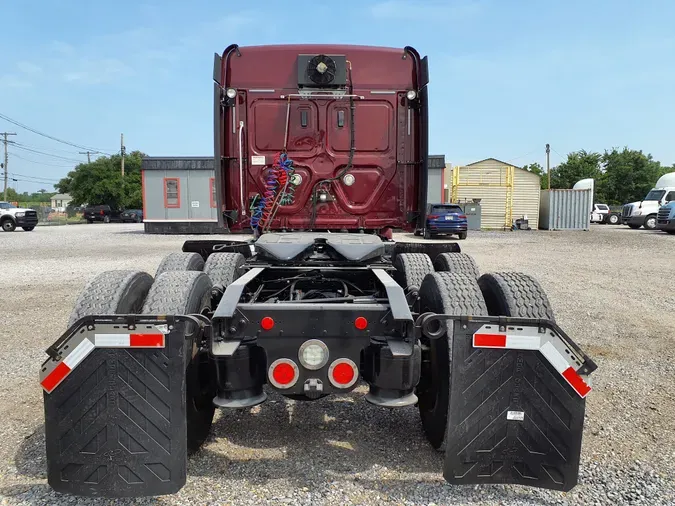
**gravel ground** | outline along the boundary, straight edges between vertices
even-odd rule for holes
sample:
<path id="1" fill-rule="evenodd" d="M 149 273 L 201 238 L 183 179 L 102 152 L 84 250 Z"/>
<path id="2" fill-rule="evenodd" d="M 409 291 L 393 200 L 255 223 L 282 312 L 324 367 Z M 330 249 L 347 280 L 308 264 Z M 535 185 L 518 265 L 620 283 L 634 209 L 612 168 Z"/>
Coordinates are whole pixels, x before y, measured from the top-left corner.
<path id="1" fill-rule="evenodd" d="M 474 256 L 483 272 L 516 268 L 537 277 L 547 291 L 559 323 L 599 365 L 588 401 L 579 486 L 566 494 L 513 486 L 459 487 L 446 484 L 441 475 L 442 459 L 424 440 L 416 407 L 388 412 L 365 403 L 363 387 L 349 396 L 299 404 L 272 394 L 269 402 L 245 412 L 219 412 L 209 442 L 189 463 L 187 486 L 176 496 L 137 501 L 132 504 L 457 504 L 516 505 L 675 504 L 675 331 L 675 293 L 673 289 L 675 236 L 620 227 L 594 226 L 591 232 L 559 232 L 471 233 L 461 248 Z M 0 412 L 5 420 L 0 426 L 0 504 L 104 504 L 108 502 L 55 495 L 46 483 L 42 395 L 36 377 L 46 349 L 62 332 L 78 292 L 92 276 L 106 269 L 139 268 L 153 274 L 164 254 L 179 250 L 186 236 L 146 236 L 139 225 L 100 225 L 39 228 L 32 232 L 0 233 L 2 323 L 0 337 L 6 345 L 0 360 Z"/>

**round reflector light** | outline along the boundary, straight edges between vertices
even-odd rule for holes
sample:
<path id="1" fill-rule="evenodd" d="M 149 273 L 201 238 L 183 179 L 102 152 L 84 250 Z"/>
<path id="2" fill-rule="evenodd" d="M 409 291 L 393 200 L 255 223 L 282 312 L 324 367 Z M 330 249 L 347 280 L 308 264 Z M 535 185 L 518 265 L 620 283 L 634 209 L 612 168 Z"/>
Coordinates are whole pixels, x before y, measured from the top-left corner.
<path id="1" fill-rule="evenodd" d="M 320 340 L 313 339 L 305 342 L 300 346 L 299 353 L 299 360 L 302 366 L 310 370 L 317 370 L 325 366 L 328 360 L 329 354 L 328 346 Z"/>
<path id="2" fill-rule="evenodd" d="M 299 375 L 298 367 L 291 359 L 278 359 L 270 365 L 268 373 L 270 383 L 276 387 L 282 389 L 286 389 L 292 387 L 297 382 Z"/>
<path id="3" fill-rule="evenodd" d="M 235 98 L 235 97 L 237 93 L 236 89 L 230 88 L 226 90 L 226 93 L 227 97 L 231 99 Z"/>
<path id="4" fill-rule="evenodd" d="M 271 317 L 263 317 L 260 323 L 263 330 L 271 330 L 274 326 L 275 322 L 274 321 Z"/>
<path id="5" fill-rule="evenodd" d="M 410 100 L 414 100 L 417 96 L 417 94 L 415 90 L 409 90 L 406 95 L 407 99 Z"/>
<path id="6" fill-rule="evenodd" d="M 363 330 L 367 328 L 368 323 L 367 319 L 364 317 L 357 317 L 354 323 L 355 327 L 359 330 Z"/>
<path id="7" fill-rule="evenodd" d="M 348 388 L 354 385 L 358 379 L 358 369 L 355 363 L 349 359 L 345 358 L 341 358 L 334 361 L 329 368 L 328 374 L 330 382 L 337 388 L 343 389 Z"/>

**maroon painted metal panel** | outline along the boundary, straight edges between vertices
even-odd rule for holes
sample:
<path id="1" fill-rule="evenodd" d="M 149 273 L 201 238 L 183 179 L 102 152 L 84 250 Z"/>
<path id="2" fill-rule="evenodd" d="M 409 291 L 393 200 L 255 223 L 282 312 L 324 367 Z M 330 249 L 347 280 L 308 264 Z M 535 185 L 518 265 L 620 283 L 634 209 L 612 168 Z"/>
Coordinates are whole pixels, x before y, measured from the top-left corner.
<path id="1" fill-rule="evenodd" d="M 235 88 L 237 92 L 236 106 L 226 108 L 221 124 L 222 136 L 219 152 L 224 161 L 219 191 L 222 196 L 221 210 L 238 210 L 238 218 L 229 228 L 235 232 L 249 227 L 251 216 L 248 203 L 255 195 L 264 193 L 266 177 L 275 155 L 283 150 L 286 137 L 287 152 L 303 182 L 296 188 L 294 204 L 279 207 L 271 229 L 307 229 L 310 223 L 312 188 L 316 181 L 336 176 L 348 163 L 350 151 L 350 99 L 287 97 L 298 92 L 297 58 L 299 54 L 344 54 L 350 63 L 353 94 L 363 98 L 356 99 L 354 116 L 355 152 L 351 173 L 356 182 L 349 187 L 341 179 L 330 184 L 330 200 L 317 204 L 316 229 L 378 230 L 385 227 L 413 230 L 416 224 L 409 217 L 418 210 L 420 172 L 423 168 L 423 156 L 419 151 L 420 119 L 418 111 L 409 107 L 404 94 L 409 90 L 418 88 L 415 59 L 402 48 L 331 45 L 242 46 L 222 59 L 223 88 Z M 240 184 L 243 175 L 243 192 Z"/>

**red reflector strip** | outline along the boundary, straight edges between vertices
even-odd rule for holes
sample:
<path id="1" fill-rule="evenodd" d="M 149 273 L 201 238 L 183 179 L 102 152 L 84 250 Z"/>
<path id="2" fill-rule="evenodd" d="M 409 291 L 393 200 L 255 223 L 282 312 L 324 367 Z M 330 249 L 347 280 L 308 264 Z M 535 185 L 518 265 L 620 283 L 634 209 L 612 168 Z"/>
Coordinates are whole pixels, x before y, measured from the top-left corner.
<path id="1" fill-rule="evenodd" d="M 146 333 L 142 334 L 95 334 L 95 343 L 97 347 L 127 348 L 131 347 L 144 348 L 150 348 L 165 347 L 165 338 L 164 334 L 158 333 Z"/>
<path id="2" fill-rule="evenodd" d="M 71 370 L 65 363 L 61 362 L 55 368 L 49 375 L 42 380 L 41 384 L 44 389 L 47 393 L 51 393 L 65 378 L 71 371 Z"/>
<path id="3" fill-rule="evenodd" d="M 583 398 L 591 391 L 591 388 L 575 370 L 571 366 L 564 371 L 563 370 L 562 375 L 577 393 Z"/>
<path id="4" fill-rule="evenodd" d="M 165 338 L 164 334 L 159 334 L 130 334 L 130 345 L 133 349 L 133 347 L 165 347 Z"/>
<path id="5" fill-rule="evenodd" d="M 506 347 L 506 342 L 507 336 L 504 334 L 486 334 L 476 333 L 473 337 L 473 347 L 491 347 L 502 348 Z"/>

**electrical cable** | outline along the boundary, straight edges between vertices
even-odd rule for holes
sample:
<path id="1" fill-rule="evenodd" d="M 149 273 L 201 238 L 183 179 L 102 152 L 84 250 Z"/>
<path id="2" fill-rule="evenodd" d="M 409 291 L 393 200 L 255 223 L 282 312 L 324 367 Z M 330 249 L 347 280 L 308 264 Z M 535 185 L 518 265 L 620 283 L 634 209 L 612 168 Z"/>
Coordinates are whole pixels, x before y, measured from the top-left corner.
<path id="1" fill-rule="evenodd" d="M 36 134 L 63 144 L 69 145 L 76 148 L 99 153 L 106 155 L 111 156 L 111 154 L 97 149 L 73 143 L 50 135 L 39 131 L 21 123 L 1 113 L 0 114 L 0 118 L 24 129 Z"/>
<path id="2" fill-rule="evenodd" d="M 34 153 L 43 155 L 58 159 L 67 161 L 79 164 L 86 163 L 81 160 L 77 160 L 48 153 L 30 148 L 22 144 L 14 142 L 11 142 L 12 146 L 16 147 L 16 148 Z"/>
<path id="3" fill-rule="evenodd" d="M 41 162 L 29 159 L 22 156 L 12 151 L 8 151 L 12 156 L 22 160 L 33 164 L 53 167 L 64 168 L 73 168 L 72 164 L 70 165 L 64 165 L 52 164 L 44 162 Z"/>
<path id="4" fill-rule="evenodd" d="M 58 182 L 61 180 L 57 179 L 47 178 L 43 178 L 39 176 L 33 176 L 29 175 L 10 172 L 9 175 L 21 177 L 25 177 L 35 179 L 40 179 L 44 181 L 42 182 Z"/>

